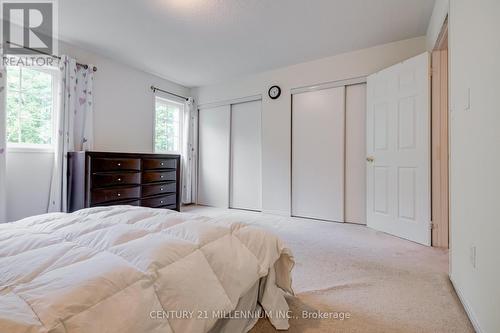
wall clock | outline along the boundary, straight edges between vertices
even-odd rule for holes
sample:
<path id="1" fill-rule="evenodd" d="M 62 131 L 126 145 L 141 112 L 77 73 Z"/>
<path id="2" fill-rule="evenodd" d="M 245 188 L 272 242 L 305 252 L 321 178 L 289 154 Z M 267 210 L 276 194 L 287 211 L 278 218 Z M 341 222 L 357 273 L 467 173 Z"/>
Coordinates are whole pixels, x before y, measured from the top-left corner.
<path id="1" fill-rule="evenodd" d="M 268 94 L 271 99 L 276 99 L 280 96 L 281 92 L 281 88 L 279 86 L 275 85 L 271 87 L 270 87 L 268 91 Z"/>

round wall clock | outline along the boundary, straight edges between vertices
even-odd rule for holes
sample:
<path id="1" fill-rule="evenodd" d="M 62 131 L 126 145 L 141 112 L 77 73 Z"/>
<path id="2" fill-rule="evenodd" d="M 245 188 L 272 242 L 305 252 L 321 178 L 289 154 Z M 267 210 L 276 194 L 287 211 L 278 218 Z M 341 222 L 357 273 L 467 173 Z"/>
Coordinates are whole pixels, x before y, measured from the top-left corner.
<path id="1" fill-rule="evenodd" d="M 268 93 L 269 97 L 272 99 L 276 99 L 280 96 L 281 92 L 281 90 L 279 86 L 275 85 L 271 87 L 270 86 Z"/>

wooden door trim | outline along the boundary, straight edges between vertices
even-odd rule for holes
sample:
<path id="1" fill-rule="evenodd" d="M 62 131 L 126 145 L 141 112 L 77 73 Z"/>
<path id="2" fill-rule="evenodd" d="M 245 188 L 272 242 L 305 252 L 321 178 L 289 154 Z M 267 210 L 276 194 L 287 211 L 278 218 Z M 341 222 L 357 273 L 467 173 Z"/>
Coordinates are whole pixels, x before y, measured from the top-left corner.
<path id="1" fill-rule="evenodd" d="M 436 48 L 432 53 L 432 114 L 431 118 L 432 136 L 432 205 L 432 219 L 433 223 L 432 236 L 432 246 L 436 247 L 449 248 L 449 121 L 448 98 L 448 75 L 447 22 L 445 21 L 442 32 L 436 44 Z"/>

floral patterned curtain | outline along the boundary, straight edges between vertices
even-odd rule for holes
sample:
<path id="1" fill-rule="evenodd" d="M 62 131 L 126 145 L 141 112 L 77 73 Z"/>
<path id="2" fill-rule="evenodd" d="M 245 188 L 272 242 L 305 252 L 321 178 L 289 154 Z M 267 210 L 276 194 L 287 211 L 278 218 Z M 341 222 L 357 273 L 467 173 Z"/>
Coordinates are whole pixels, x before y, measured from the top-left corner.
<path id="1" fill-rule="evenodd" d="M 48 212 L 66 212 L 68 209 L 67 202 L 68 187 L 67 176 L 67 158 L 68 152 L 91 150 L 93 146 L 93 97 L 92 92 L 94 73 L 91 65 L 86 68 L 76 65 L 76 60 L 66 56 L 62 56 L 59 65 L 60 73 L 59 96 L 59 109 L 57 113 L 56 127 L 57 126 L 55 149 L 55 155 L 50 194 Z"/>
<path id="2" fill-rule="evenodd" d="M 193 98 L 189 98 L 185 104 L 184 113 L 183 143 L 181 159 L 181 165 L 182 179 L 181 183 L 182 187 L 182 203 L 187 204 L 194 203 L 196 196 L 195 192 L 196 188 L 196 158 L 197 155 L 196 150 L 196 136 L 197 112 L 198 112 Z"/>
<path id="3" fill-rule="evenodd" d="M 5 69 L 3 65 L 3 60 L 0 63 L 0 223 L 6 222 L 7 217 L 6 208 L 6 73 Z M 0 49 L 0 60 L 3 59 L 3 55 Z"/>

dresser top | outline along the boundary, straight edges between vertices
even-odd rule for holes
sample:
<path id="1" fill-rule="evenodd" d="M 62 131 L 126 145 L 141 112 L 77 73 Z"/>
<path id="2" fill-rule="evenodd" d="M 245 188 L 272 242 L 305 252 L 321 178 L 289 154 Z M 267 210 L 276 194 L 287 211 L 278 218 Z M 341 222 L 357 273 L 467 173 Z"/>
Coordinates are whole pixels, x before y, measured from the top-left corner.
<path id="1" fill-rule="evenodd" d="M 100 157 L 108 157 L 106 158 L 115 157 L 125 157 L 148 158 L 180 158 L 180 154 L 167 154 L 149 153 L 145 153 L 115 152 L 93 151 L 81 151 L 77 152 L 70 152 L 70 154 L 79 154 L 77 155 L 83 154 L 91 156 Z"/>

